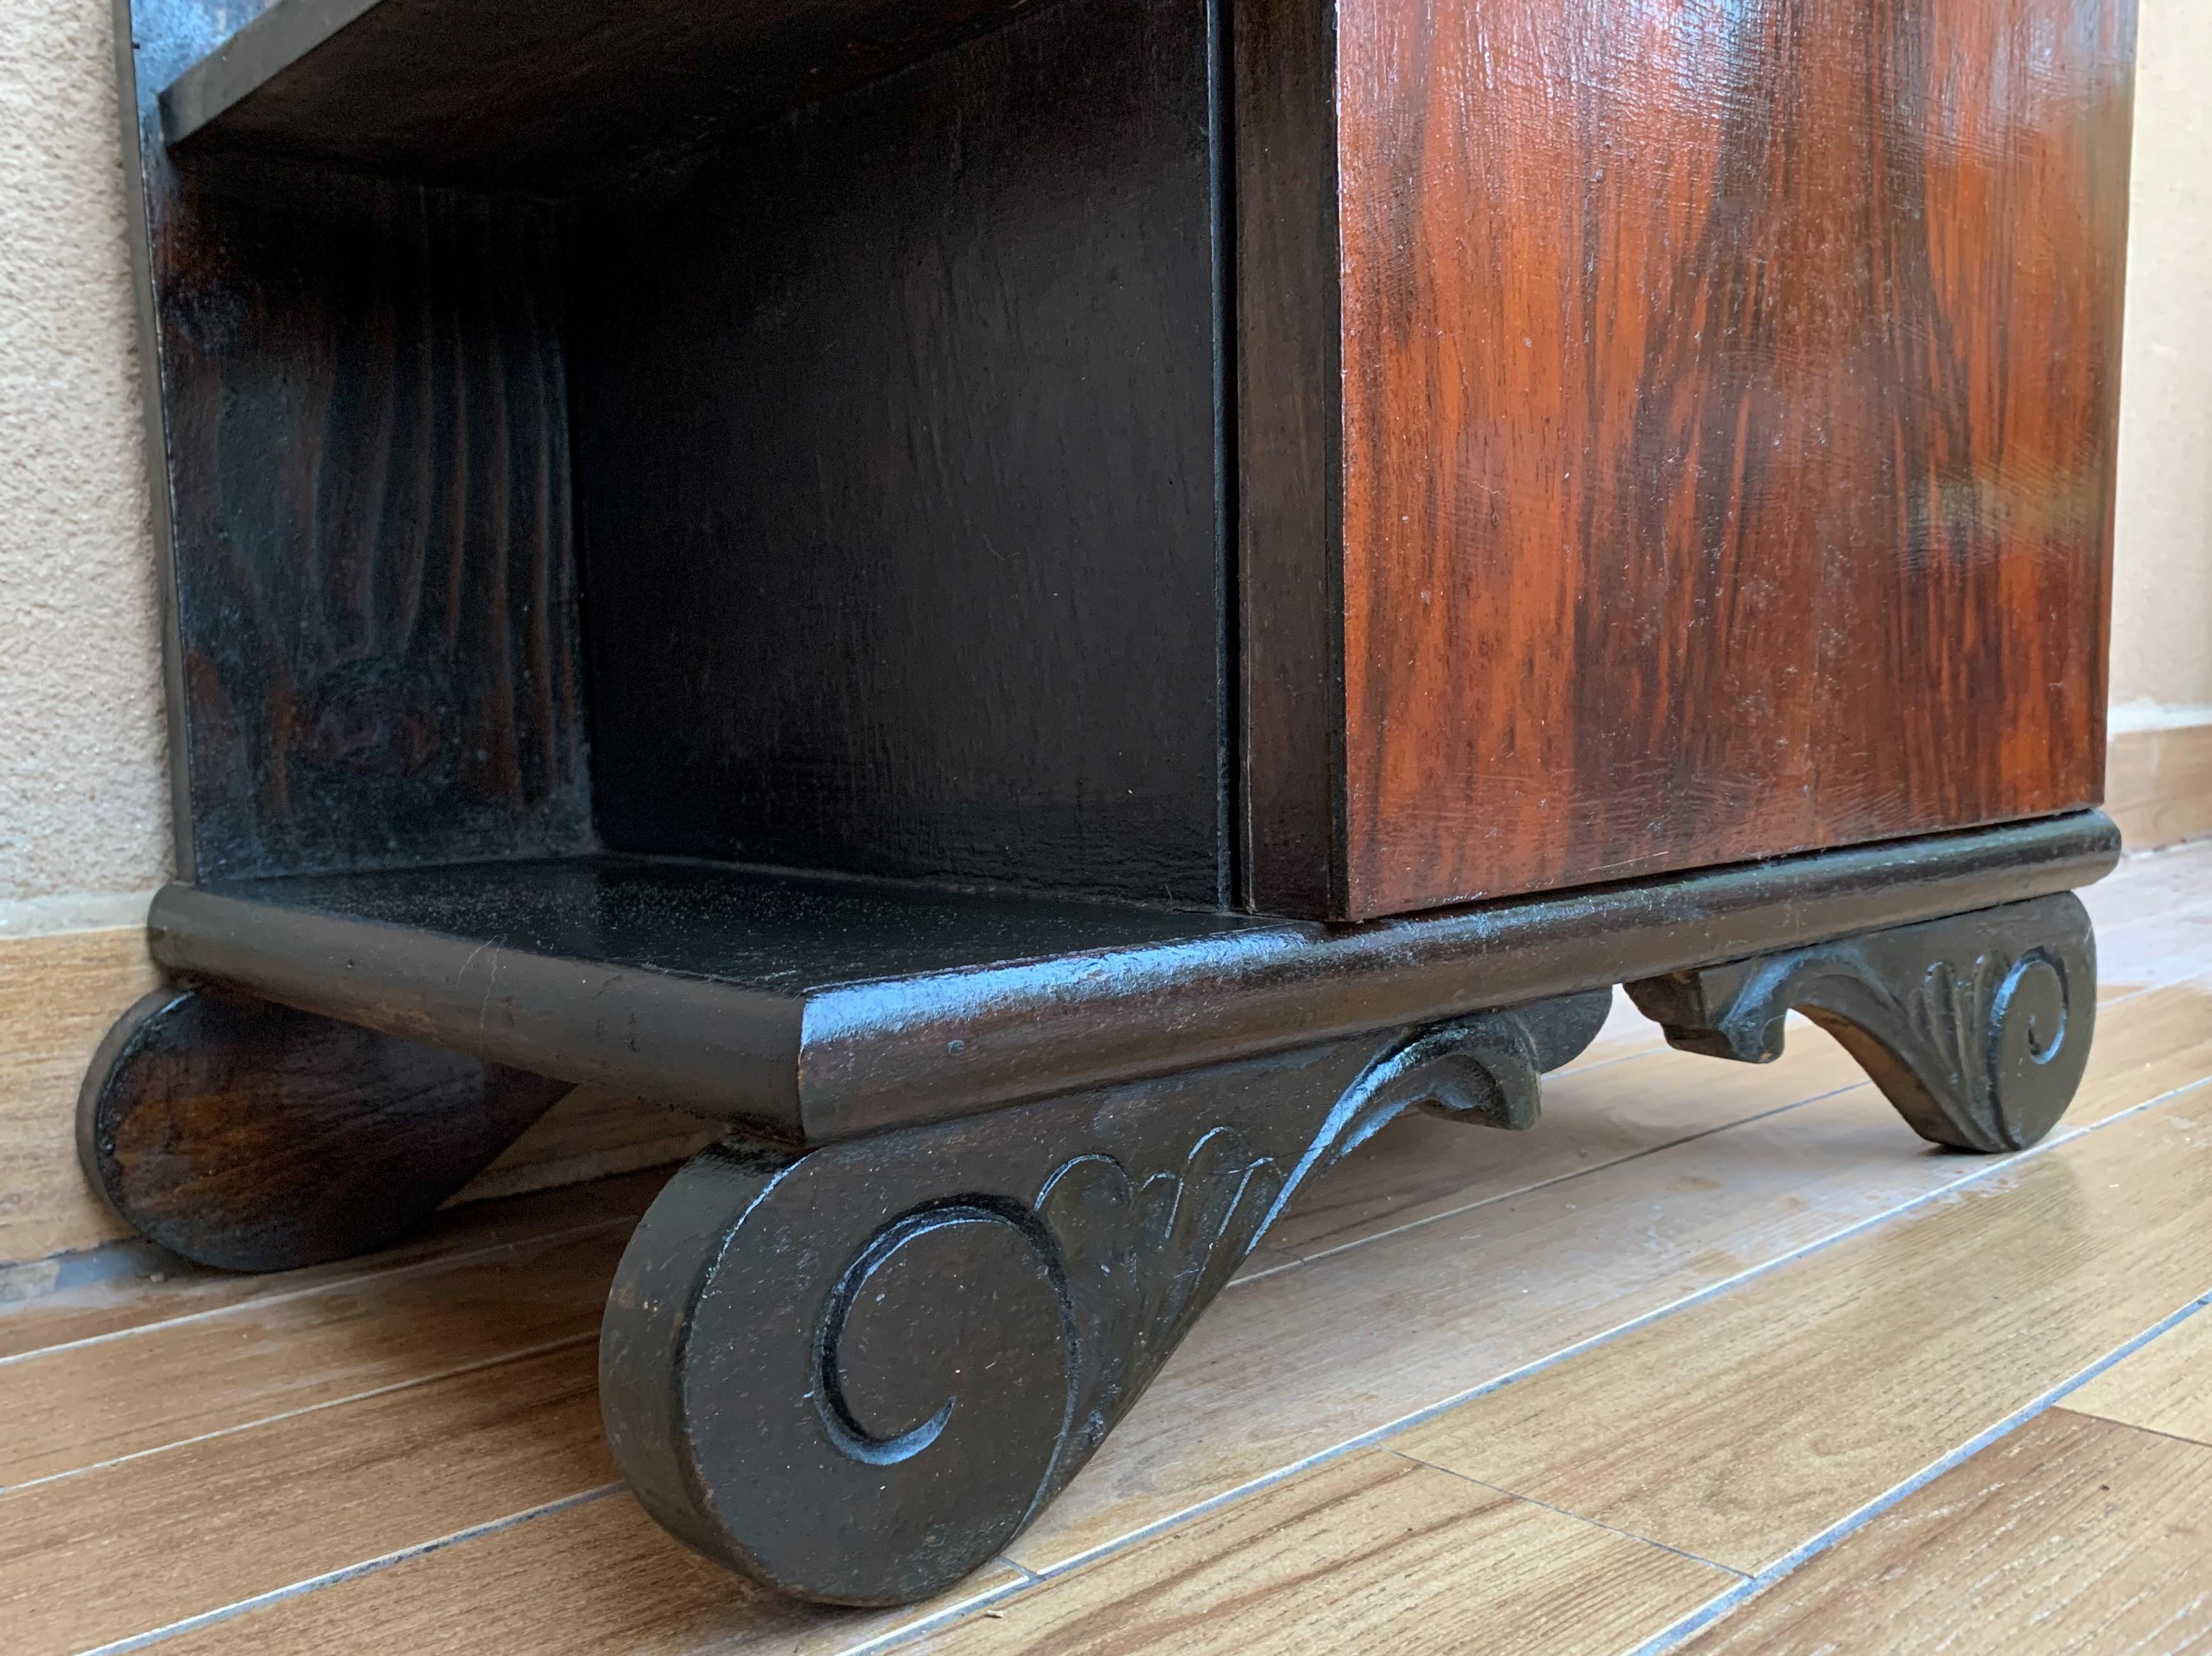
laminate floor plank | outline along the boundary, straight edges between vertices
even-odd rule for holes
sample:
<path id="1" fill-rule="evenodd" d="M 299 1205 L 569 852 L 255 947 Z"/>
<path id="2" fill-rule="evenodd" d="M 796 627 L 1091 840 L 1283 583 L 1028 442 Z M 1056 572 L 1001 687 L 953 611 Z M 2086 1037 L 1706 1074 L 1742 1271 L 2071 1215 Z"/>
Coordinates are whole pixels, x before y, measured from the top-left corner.
<path id="1" fill-rule="evenodd" d="M 610 1089 L 579 1086 L 560 1100 L 456 1195 L 457 1204 L 505 1199 L 548 1188 L 559 1188 L 642 1169 L 656 1170 L 664 1183 L 677 1165 L 727 1133 L 727 1125 Z"/>
<path id="2" fill-rule="evenodd" d="M 1373 1240 L 1239 1285 L 1216 1301 L 1084 1473 L 1010 1550 L 1014 1562 L 1042 1574 L 1194 1507 L 1366 1437 L 1515 1373 L 1948 1188 L 2001 1174 L 2003 1163 L 1937 1149 L 1918 1140 L 1869 1084 Z M 2212 1071 L 2202 992 L 2136 997 L 2109 1008 L 2068 1136 Z M 2185 1060 L 2140 1062 L 2138 1040 L 2197 1054 Z"/>
<path id="3" fill-rule="evenodd" d="M 211 1434 L 572 1341 L 596 1339 L 608 1285 L 628 1238 L 629 1227 L 620 1225 L 390 1272 L 310 1292 L 238 1305 L 189 1319 L 155 1324 L 114 1338 L 76 1344 L 0 1366 L 0 1486 L 12 1487 Z"/>
<path id="4" fill-rule="evenodd" d="M 2137 921 L 2097 934 L 2100 1001 L 2111 999 L 2139 987 L 2154 986 L 2212 972 L 2212 913 L 2192 909 Z"/>
<path id="5" fill-rule="evenodd" d="M 641 1651 L 658 1656 L 830 1656 L 989 1597 L 1024 1578 L 1001 1561 L 990 1564 L 939 1600 L 895 1611 L 847 1611 L 798 1604 L 756 1586 L 682 1547 L 655 1524 L 625 1489 L 217 1621 L 159 1643 L 160 1656 L 325 1656 L 333 1652 L 375 1648 L 434 1656 L 494 1651 L 527 1656 L 609 1656 Z"/>
<path id="6" fill-rule="evenodd" d="M 906 1647 L 949 1656 L 1048 1652 L 1059 1656 L 1241 1656 L 1250 1652 L 1516 1656 L 1611 1656 L 1656 1633 L 1738 1579 L 1722 1570 L 1379 1452 L 1365 1452 L 1277 1484 L 1221 1510 L 999 1603 L 991 1617 L 969 1617 Z"/>
<path id="7" fill-rule="evenodd" d="M 2051 1410 L 1932 1481 L 1682 1647 L 1682 1656 L 1940 1656 L 1984 1652 L 2014 1656 L 2197 1656 L 2212 1650 L 2212 1450 L 2057 1409 Z"/>
<path id="8" fill-rule="evenodd" d="M 2212 1085 L 2203 1085 L 2149 1109 L 2001 1167 L 1954 1194 L 1463 1405 L 1397 1441 L 1401 1453 L 1753 1574 L 2048 1392 L 2212 1288 Z"/>
<path id="9" fill-rule="evenodd" d="M 659 1168 L 565 1188 L 447 1210 L 422 1234 L 380 1253 L 294 1271 L 246 1276 L 199 1268 L 141 1244 L 126 1269 L 110 1277 L 0 1304 L 0 1362 L 79 1341 L 100 1338 L 215 1311 L 368 1281 L 389 1271 L 413 1268 L 427 1261 L 464 1259 L 598 1227 L 633 1226 L 673 1171 Z"/>
<path id="10" fill-rule="evenodd" d="M 2112 876 L 2081 893 L 2096 929 L 2100 995 L 2108 996 L 2203 974 L 2212 968 L 2212 840 L 2179 848 L 2127 858 Z"/>
<path id="11" fill-rule="evenodd" d="M 1644 1154 L 1773 1110 L 1863 1083 L 1863 1072 L 1825 1031 L 1798 1019 L 1784 1057 L 1771 1066 L 1725 1065 L 1662 1046 L 1607 1064 L 1545 1077 L 1542 1119 L 1530 1131 L 1509 1132 L 1413 1111 L 1401 1117 L 1301 1194 L 1267 1235 L 1270 1246 L 1309 1259 L 1410 1223 L 1422 1222 Z"/>
<path id="12" fill-rule="evenodd" d="M 1665 1040 L 1657 1026 L 1640 1014 L 1623 990 L 1615 986 L 1607 1018 L 1587 1050 L 1555 1073 L 1562 1075 L 1618 1061 L 1638 1052 L 1663 1048 Z"/>
<path id="13" fill-rule="evenodd" d="M 617 1476 L 600 1432 L 594 1346 L 582 1344 L 151 1453 L 74 1476 L 0 1494 L 0 1620 L 10 1656 L 55 1656 L 126 1638 L 613 1483 Z"/>
<path id="14" fill-rule="evenodd" d="M 2212 901 L 2212 837 L 2158 850 L 2126 855 L 2112 874 L 2079 893 L 2100 930 L 2166 913 L 2178 907 Z"/>
<path id="15" fill-rule="evenodd" d="M 189 1281 L 0 1316 L 0 1354 L 92 1338 L 81 1350 L 167 1351 L 149 1385 L 187 1367 L 196 1326 L 246 1301 L 280 1369 L 289 1326 L 304 1343 L 292 1377 L 270 1380 L 267 1404 L 298 1411 L 0 1495 L 0 1647 L 32 1652 L 81 1648 L 309 1585 L 166 1640 L 160 1649 L 282 1653 L 352 1648 L 806 1652 L 847 1648 L 964 1606 L 975 1612 L 927 1635 L 921 1647 L 1206 1651 L 1214 1612 L 1227 1650 L 1629 1648 L 1733 1580 L 1717 1568 L 1445 1472 L 1348 1445 L 1644 1316 L 1659 1319 L 1492 1394 L 1512 1393 L 1842 1253 L 1952 1209 L 2002 1214 L 1983 1186 L 2018 1185 L 2056 1149 L 2006 1166 L 1924 1147 L 1822 1035 L 1801 1024 L 1781 1065 L 1754 1070 L 1664 1052 L 1651 1028 L 1618 1014 L 1591 1052 L 1548 1083 L 1547 1121 L 1525 1136 L 1407 1122 L 1315 1186 L 1061 1501 L 1015 1550 L 1035 1569 L 1120 1549 L 1035 1586 L 1003 1564 L 939 1604 L 879 1618 L 787 1605 L 692 1557 L 619 1492 L 541 1512 L 613 1482 L 598 1421 L 589 1342 L 436 1378 L 383 1323 L 429 1310 L 400 1282 L 436 1248 L 273 1279 Z M 2170 852 L 2128 863 L 2106 889 L 2123 962 L 2154 989 L 2114 979 L 2064 1154 L 2188 1110 L 2183 1098 L 2073 1141 L 2083 1129 L 2212 1074 L 2212 984 L 2173 982 L 2196 958 L 2195 932 L 2156 923 L 2199 901 L 2188 859 Z M 544 1233 L 471 1233 L 505 1210 L 597 1201 L 589 1186 L 463 1212 L 441 1222 L 478 1237 L 483 1315 L 496 1316 L 497 1253 Z M 617 1237 L 666 1176 L 659 1170 L 617 1181 L 635 1193 L 601 1216 Z M 1139 1541 L 1134 1531 L 1286 1470 L 1294 1475 Z M 94 1376 L 81 1419 L 128 1417 L 129 1387 Z M 1928 1356 L 1979 1398 L 1972 1341 Z M 1990 1247 L 2032 1275 L 2037 1256 L 2002 1228 Z M 1599 1444 L 1623 1416 L 1600 1399 L 1580 1429 Z M 162 1432 L 229 1406 L 219 1384 Z M 69 1419 L 61 1383 L 23 1394 Z M 2172 1228 L 2163 1184 L 2151 1180 L 2154 1229 Z M 2129 1278 L 2138 1299 L 2164 1281 L 2154 1260 Z M 70 1374 L 60 1352 L 11 1366 Z M 425 1354 L 471 1335 L 422 1330 Z M 2071 1209 L 2022 1234 L 2064 1232 Z M 1747 1269 L 1768 1273 L 1699 1300 Z M 1796 1253 L 1886 1219 L 1802 1260 Z M 2167 1182 L 2193 1161 L 2166 1155 Z"/>
<path id="16" fill-rule="evenodd" d="M 2064 1405 L 2075 1411 L 2212 1446 L 2212 1313 L 2199 1312 L 2154 1339 L 2067 1396 Z"/>
<path id="17" fill-rule="evenodd" d="M 2051 1137 L 2057 1138 L 2083 1131 L 2127 1108 L 2212 1077 L 2212 976 L 2202 976 L 2137 992 L 2099 1008 L 2097 1035 L 2088 1065 L 2073 1102 Z"/>

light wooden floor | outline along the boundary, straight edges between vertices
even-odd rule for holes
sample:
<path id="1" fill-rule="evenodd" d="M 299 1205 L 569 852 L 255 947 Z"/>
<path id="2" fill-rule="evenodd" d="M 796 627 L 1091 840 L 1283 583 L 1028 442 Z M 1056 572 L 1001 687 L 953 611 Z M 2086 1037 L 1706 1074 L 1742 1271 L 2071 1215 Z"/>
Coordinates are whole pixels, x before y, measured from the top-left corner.
<path id="1" fill-rule="evenodd" d="M 1781 1064 L 1759 1070 L 1672 1054 L 1629 1018 L 1548 1089 L 1544 1124 L 1513 1136 L 1419 1117 L 1395 1125 L 1297 1205 L 1073 1488 L 1003 1559 L 947 1601 L 896 1614 L 820 1612 L 761 1596 L 666 1541 L 619 1487 L 600 1439 L 592 1372 L 600 1295 L 654 1174 L 469 1210 L 407 1250 L 286 1277 L 94 1281 L 0 1312 L 0 1649 L 21 1654 L 161 1647 L 164 1653 L 928 1650 L 939 1652 L 2212 1652 L 2212 843 L 2138 858 L 2093 892 L 2105 984 L 2095 1058 L 2073 1112 L 2046 1145 L 2013 1159 L 1966 1158 L 1923 1146 L 1828 1039 L 1801 1023 Z"/>

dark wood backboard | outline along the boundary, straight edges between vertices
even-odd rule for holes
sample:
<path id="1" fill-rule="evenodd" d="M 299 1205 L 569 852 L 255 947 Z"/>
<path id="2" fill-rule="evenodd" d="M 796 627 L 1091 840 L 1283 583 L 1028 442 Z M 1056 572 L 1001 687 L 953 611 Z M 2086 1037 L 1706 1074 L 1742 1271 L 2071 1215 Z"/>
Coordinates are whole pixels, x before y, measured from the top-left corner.
<path id="1" fill-rule="evenodd" d="M 1224 895 L 1220 507 L 1215 458 L 1215 282 L 1206 13 L 1190 0 L 1070 0 L 762 129 L 713 156 L 580 204 L 570 339 L 597 826 L 609 847 L 886 874 L 968 877 L 1211 905 Z"/>

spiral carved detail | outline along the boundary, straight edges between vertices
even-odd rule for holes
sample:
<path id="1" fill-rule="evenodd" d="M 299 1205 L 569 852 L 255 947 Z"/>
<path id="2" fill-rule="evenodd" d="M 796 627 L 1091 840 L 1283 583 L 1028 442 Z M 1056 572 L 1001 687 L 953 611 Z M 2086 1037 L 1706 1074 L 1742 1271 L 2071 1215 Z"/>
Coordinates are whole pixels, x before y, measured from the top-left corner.
<path id="1" fill-rule="evenodd" d="M 1421 1104 L 1509 1125 L 1532 1117 L 1536 1073 L 1581 1050 L 1605 1013 L 1603 994 L 1475 1018 L 1375 1046 L 1356 1040 L 800 1153 L 726 1142 L 678 1174 L 641 1225 L 618 1273 L 602 1341 L 602 1394 L 611 1442 L 636 1493 L 657 1518 L 695 1546 L 788 1592 L 850 1604 L 907 1602 L 950 1584 L 998 1552 L 1088 1459 L 1300 1186 L 1400 1112 Z"/>
<path id="2" fill-rule="evenodd" d="M 1990 1153 L 2022 1149 L 2046 1135 L 2070 1101 L 2086 1065 L 2095 1018 L 2095 956 L 2089 919 L 2078 898 L 2061 895 L 1628 986 L 1631 995 L 1680 1048 L 1745 1061 L 1768 1061 L 1781 1053 L 1786 1015 L 1794 1007 L 1832 1033 L 1858 1060 L 1912 1126 L 1932 1142 Z"/>

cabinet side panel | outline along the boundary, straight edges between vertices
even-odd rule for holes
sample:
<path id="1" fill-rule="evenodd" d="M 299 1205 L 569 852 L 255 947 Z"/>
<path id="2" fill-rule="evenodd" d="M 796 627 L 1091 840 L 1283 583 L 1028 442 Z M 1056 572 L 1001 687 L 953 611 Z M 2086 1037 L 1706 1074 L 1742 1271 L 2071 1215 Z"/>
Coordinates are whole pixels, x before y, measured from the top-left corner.
<path id="1" fill-rule="evenodd" d="M 1654 0 L 1343 0 L 1339 69 L 1343 254 L 1347 853 L 1352 913 L 1370 913 L 2032 816 L 2095 801 L 2102 782 L 2105 641 L 2133 43 L 2130 0 L 1760 0 L 1719 8 Z"/>
<path id="2" fill-rule="evenodd" d="M 1339 338 L 1333 8 L 1328 0 L 1231 0 L 1237 247 L 1238 537 L 1246 876 L 1252 905 L 1264 912 L 1322 917 L 1342 908 L 1341 812 L 1340 454 L 1337 395 Z"/>
<path id="3" fill-rule="evenodd" d="M 563 218 L 556 206 L 329 173 L 301 164 L 214 155 L 177 165 L 149 153 L 149 270 L 167 499 L 180 736 L 198 877 L 247 877 L 568 851 L 589 839 L 576 627 L 561 317 Z"/>
<path id="4" fill-rule="evenodd" d="M 587 209 L 579 231 L 576 398 L 599 827 L 611 846 L 896 875 L 954 877 L 1212 904 L 1222 894 L 1222 628 L 1213 415 L 1216 368 L 1206 21 L 1198 0 L 1068 0 L 896 75 L 787 118 L 646 190 Z"/>

